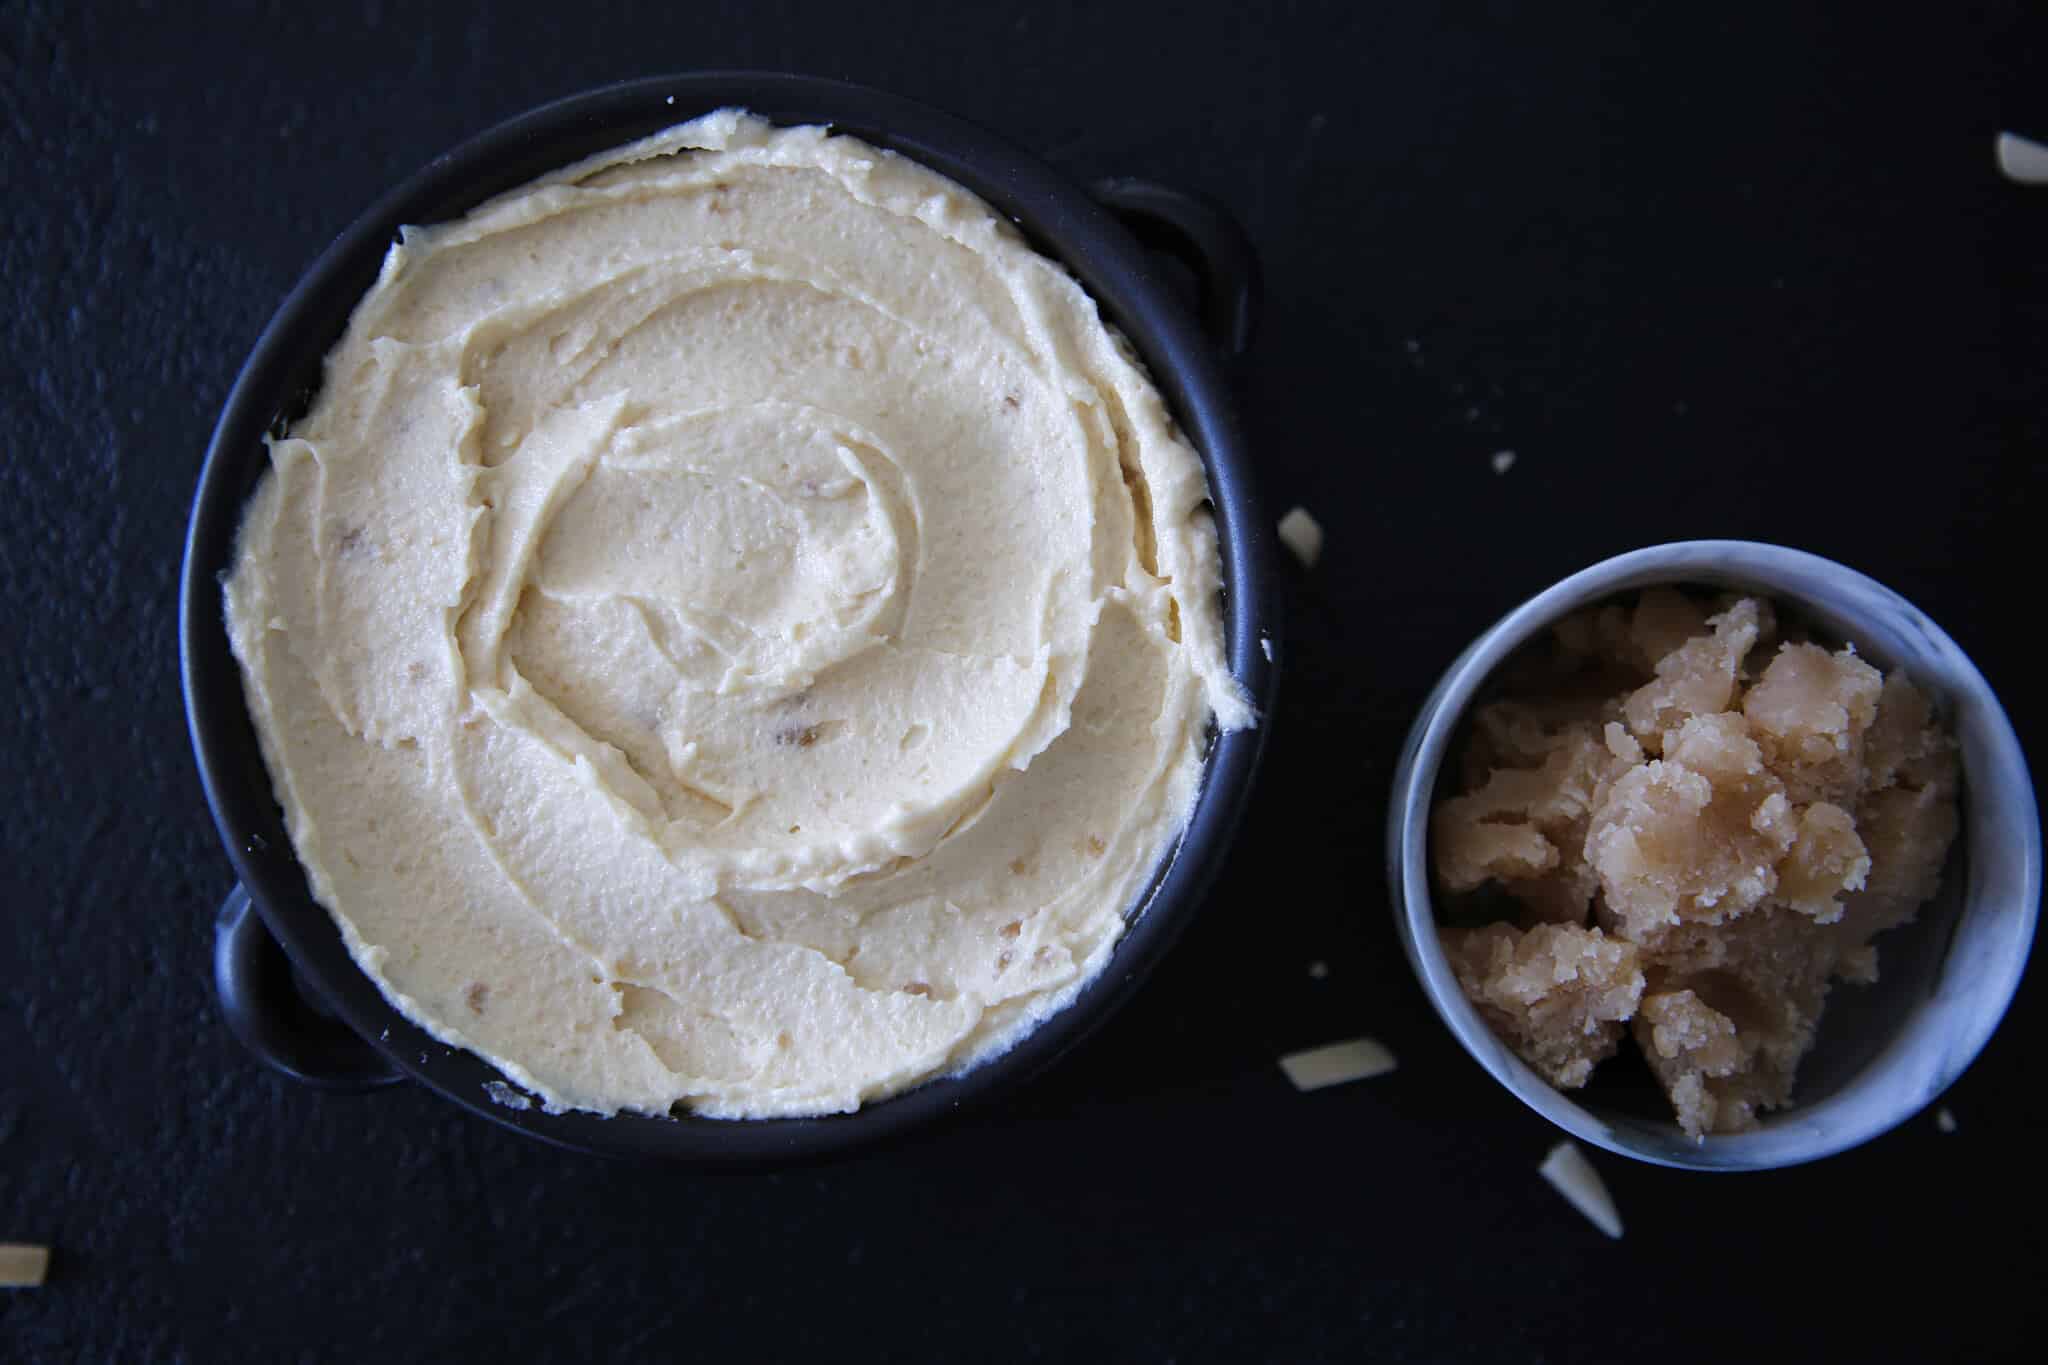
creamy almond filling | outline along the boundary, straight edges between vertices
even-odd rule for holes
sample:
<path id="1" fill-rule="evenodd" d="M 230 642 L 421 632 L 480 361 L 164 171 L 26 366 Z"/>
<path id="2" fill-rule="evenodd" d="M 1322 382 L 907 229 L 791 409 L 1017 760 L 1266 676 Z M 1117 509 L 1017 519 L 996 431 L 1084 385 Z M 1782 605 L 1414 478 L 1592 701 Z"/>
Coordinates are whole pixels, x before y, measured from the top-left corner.
<path id="1" fill-rule="evenodd" d="M 273 445 L 226 591 L 232 639 L 279 800 L 316 894 L 393 1004 L 438 1036 L 483 1055 L 551 1107 L 761 1116 L 842 1111 L 997 1053 L 1066 1001 L 1099 968 L 1193 806 L 1210 720 L 1232 729 L 1252 719 L 1221 654 L 1218 557 L 1201 466 L 1135 361 L 1080 288 L 967 191 L 904 159 L 815 128 L 779 129 L 728 110 L 546 177 L 446 225 L 407 231 L 333 352 L 314 408 Z"/>

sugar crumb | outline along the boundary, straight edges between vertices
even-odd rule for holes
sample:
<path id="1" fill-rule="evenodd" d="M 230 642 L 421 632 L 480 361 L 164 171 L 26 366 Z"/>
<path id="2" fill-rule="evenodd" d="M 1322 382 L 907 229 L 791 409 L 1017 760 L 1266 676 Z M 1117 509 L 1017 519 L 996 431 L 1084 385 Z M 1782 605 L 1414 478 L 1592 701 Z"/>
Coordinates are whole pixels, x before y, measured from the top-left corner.
<path id="1" fill-rule="evenodd" d="M 1321 960 L 1311 961 L 1308 967 L 1308 974 L 1312 979 L 1319 980 L 1327 978 L 1329 974 L 1329 968 L 1327 963 Z"/>
<path id="2" fill-rule="evenodd" d="M 1943 1106 L 1937 1110 L 1935 1117 L 1936 1128 L 1943 1134 L 1951 1134 L 1957 1131 L 1958 1125 L 1957 1120 L 1949 1108 Z"/>
<path id="3" fill-rule="evenodd" d="M 1512 450 L 1501 450 L 1491 455 L 1491 464 L 1493 471 L 1496 475 L 1503 475 L 1511 469 L 1517 458 L 1516 452 Z"/>
<path id="4" fill-rule="evenodd" d="M 483 1088 L 488 1097 L 495 1103 L 514 1110 L 523 1111 L 532 1108 L 532 1101 L 527 1095 L 501 1080 L 493 1080 L 484 1084 Z"/>

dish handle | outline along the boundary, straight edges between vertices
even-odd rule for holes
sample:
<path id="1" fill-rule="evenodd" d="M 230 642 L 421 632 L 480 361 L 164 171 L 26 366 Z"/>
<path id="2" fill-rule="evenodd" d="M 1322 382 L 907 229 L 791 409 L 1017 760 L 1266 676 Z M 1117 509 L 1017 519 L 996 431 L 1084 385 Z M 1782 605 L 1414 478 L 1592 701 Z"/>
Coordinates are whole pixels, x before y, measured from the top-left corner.
<path id="1" fill-rule="evenodd" d="M 223 904 L 216 919 L 214 953 L 215 984 L 222 1008 L 233 1033 L 263 1062 L 297 1082 L 332 1091 L 362 1091 L 395 1083 L 405 1078 L 377 1049 L 335 1017 L 297 982 L 290 959 L 269 933 L 245 888 L 238 883 Z"/>
<path id="2" fill-rule="evenodd" d="M 1247 232 L 1225 208 L 1206 197 L 1137 178 L 1122 177 L 1099 180 L 1091 188 L 1093 197 L 1119 218 L 1146 247 L 1166 253 L 1191 268 L 1197 278 L 1201 294 L 1200 309 L 1205 328 L 1228 360 L 1238 363 L 1249 353 L 1261 299 L 1261 281 L 1257 255 Z"/>

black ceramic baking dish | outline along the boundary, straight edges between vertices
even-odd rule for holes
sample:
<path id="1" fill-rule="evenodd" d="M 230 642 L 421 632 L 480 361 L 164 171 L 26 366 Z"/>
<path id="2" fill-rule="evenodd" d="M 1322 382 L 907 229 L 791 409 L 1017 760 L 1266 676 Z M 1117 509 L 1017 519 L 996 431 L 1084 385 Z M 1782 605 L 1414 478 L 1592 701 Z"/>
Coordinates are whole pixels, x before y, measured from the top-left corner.
<path id="1" fill-rule="evenodd" d="M 858 86 L 782 74 L 704 73 L 623 83 L 552 104 L 499 126 L 435 160 L 387 195 L 330 246 L 279 309 L 246 361 L 215 430 L 192 507 L 181 588 L 181 657 L 188 721 L 206 797 L 240 882 L 217 918 L 215 966 L 222 1003 L 233 1030 L 271 1065 L 311 1085 L 363 1089 L 411 1076 L 478 1114 L 537 1138 L 580 1150 L 702 1163 L 766 1162 L 840 1150 L 925 1123 L 1033 1074 L 1073 1046 L 1124 1001 L 1177 936 L 1211 884 L 1247 799 L 1271 714 L 1279 623 L 1268 530 L 1230 393 L 1229 369 L 1248 344 L 1256 295 L 1255 261 L 1240 229 L 1214 205 L 1143 181 L 1105 181 L 1087 190 L 992 135 L 931 108 Z M 507 1107 L 485 1089 L 499 1074 L 474 1054 L 443 1045 L 396 1011 L 350 958 L 335 922 L 312 897 L 276 805 L 226 637 L 222 588 L 245 504 L 268 460 L 263 437 L 303 412 L 329 352 L 401 225 L 446 221 L 545 172 L 726 105 L 742 107 L 782 124 L 824 124 L 912 158 L 962 184 L 1016 222 L 1036 247 L 1071 270 L 1135 346 L 1205 463 L 1220 532 L 1229 663 L 1262 717 L 1259 727 L 1215 738 L 1192 819 L 1104 969 L 1071 1003 L 1000 1057 L 841 1116 L 743 1121 L 623 1114 L 611 1117 Z M 1192 310 L 1161 251 L 1194 269 L 1203 298 Z"/>

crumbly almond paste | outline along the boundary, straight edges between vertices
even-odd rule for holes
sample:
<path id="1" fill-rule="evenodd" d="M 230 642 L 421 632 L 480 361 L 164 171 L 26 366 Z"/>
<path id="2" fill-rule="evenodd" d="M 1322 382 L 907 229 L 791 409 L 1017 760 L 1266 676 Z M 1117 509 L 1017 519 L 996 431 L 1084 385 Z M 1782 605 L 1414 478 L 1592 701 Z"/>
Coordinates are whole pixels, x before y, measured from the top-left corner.
<path id="1" fill-rule="evenodd" d="M 272 446 L 225 591 L 231 636 L 264 752 L 299 857 L 359 963 L 398 1008 L 438 1037 L 484 1056 L 551 1107 L 757 1117 L 843 1111 L 999 1052 L 1064 1004 L 1101 965 L 1193 807 L 1211 720 L 1228 730 L 1253 719 L 1222 658 L 1218 554 L 1202 468 L 1130 352 L 1075 282 L 960 186 L 868 144 L 723 111 L 535 181 L 445 225 L 407 230 L 333 351 L 314 407 Z"/>
<path id="2" fill-rule="evenodd" d="M 1497 1035 L 1555 1086 L 1579 1088 L 1630 1034 L 1670 1099 L 1682 1130 L 1695 1138 L 1756 1128 L 1761 1113 L 1792 1102 L 1797 1066 L 1814 1044 L 1831 983 L 1877 979 L 1877 935 L 1910 920 L 1935 893 L 1959 826 L 1957 749 L 1924 695 L 1900 672 L 1884 675 L 1849 647 L 1831 650 L 1809 639 L 1762 598 L 1729 598 L 1710 606 L 1668 588 L 1651 588 L 1629 605 L 1612 604 L 1574 614 L 1503 673 L 1504 697 L 1479 708 L 1462 761 L 1463 793 L 1437 803 L 1432 820 L 1433 866 L 1450 903 L 1491 883 L 1505 893 L 1513 919 L 1440 929 L 1440 939 L 1462 989 Z"/>

